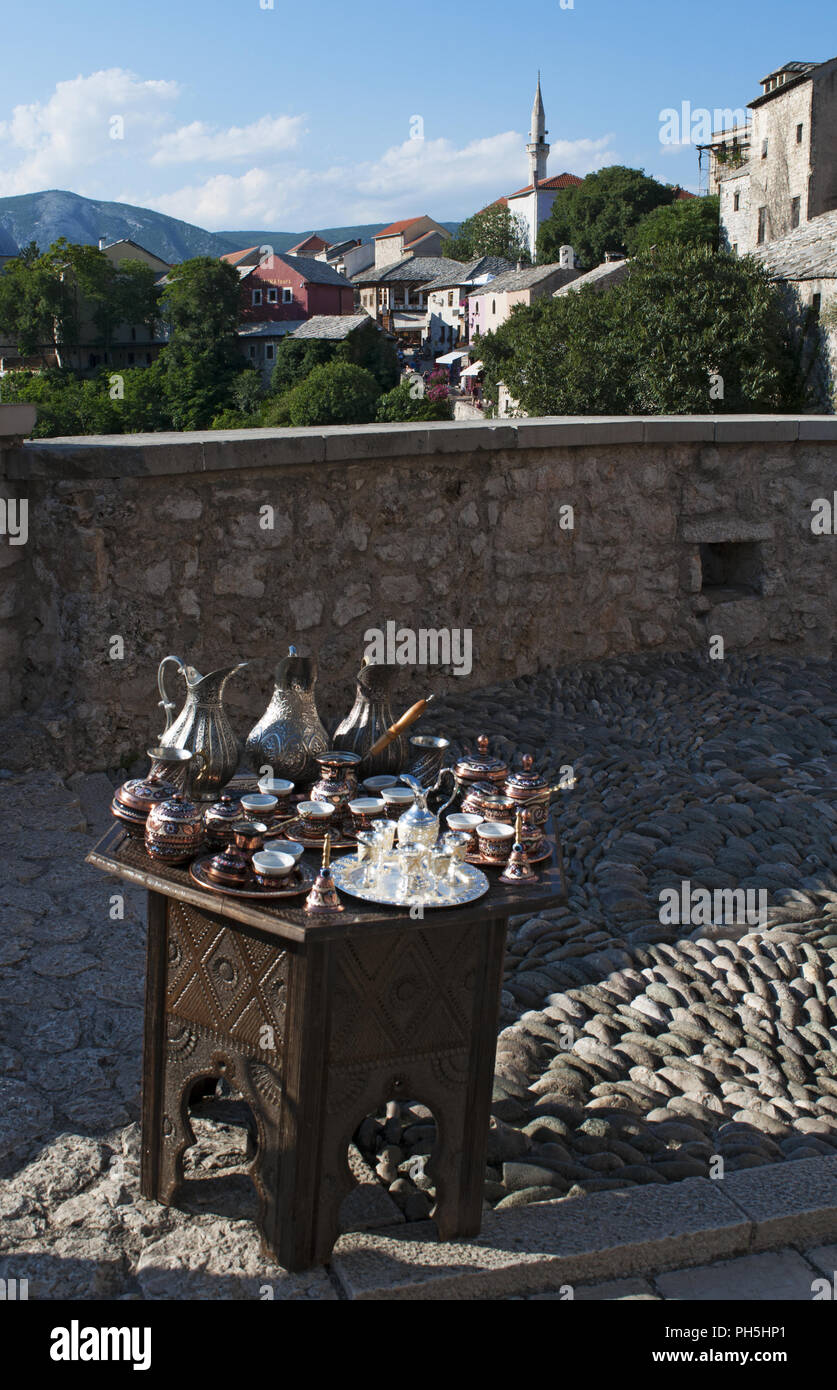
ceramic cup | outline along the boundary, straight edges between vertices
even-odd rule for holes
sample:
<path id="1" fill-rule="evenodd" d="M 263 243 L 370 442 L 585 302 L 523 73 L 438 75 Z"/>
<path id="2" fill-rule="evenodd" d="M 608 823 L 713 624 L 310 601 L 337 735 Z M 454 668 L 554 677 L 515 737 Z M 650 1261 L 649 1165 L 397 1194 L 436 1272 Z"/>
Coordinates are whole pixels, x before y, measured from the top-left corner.
<path id="1" fill-rule="evenodd" d="M 468 835 L 468 846 L 467 853 L 474 854 L 478 852 L 477 827 L 483 823 L 483 818 L 474 814 L 455 813 L 447 815 L 446 820 L 449 830 L 456 833 L 464 833 Z"/>
<path id="2" fill-rule="evenodd" d="M 293 855 L 282 852 L 263 850 L 252 855 L 252 866 L 260 885 L 280 889 L 285 886 L 285 882 L 296 866 Z"/>
<path id="3" fill-rule="evenodd" d="M 247 819 L 255 819 L 268 823 L 275 818 L 278 802 L 278 798 L 274 795 L 269 795 L 262 793 L 246 794 L 240 798 L 241 809 Z"/>
<path id="4" fill-rule="evenodd" d="M 259 793 L 276 797 L 278 802 L 274 816 L 279 817 L 286 817 L 292 815 L 293 808 L 291 799 L 295 784 L 292 780 L 269 777 L 262 777 L 258 783 Z"/>
<path id="5" fill-rule="evenodd" d="M 496 863 L 504 863 L 509 857 L 514 839 L 514 828 L 503 823 L 483 821 L 477 828 L 477 836 L 480 853 L 484 859 Z"/>
<path id="6" fill-rule="evenodd" d="M 366 792 L 375 797 L 380 796 L 383 790 L 397 785 L 398 780 L 395 776 L 388 774 L 381 774 L 366 779 L 361 783 Z"/>
<path id="7" fill-rule="evenodd" d="M 380 798 L 366 797 L 349 802 L 348 807 L 351 814 L 352 824 L 355 833 L 369 830 L 373 827 L 373 823 L 383 817 L 385 809 L 385 802 Z"/>
<path id="8" fill-rule="evenodd" d="M 383 789 L 381 793 L 389 818 L 396 819 L 415 802 L 415 796 L 411 789 L 401 786 L 395 786 Z"/>
<path id="9" fill-rule="evenodd" d="M 297 811 L 307 833 L 311 838 L 323 839 L 329 828 L 336 809 L 333 803 L 322 801 L 305 801 L 298 804 Z"/>
<path id="10" fill-rule="evenodd" d="M 290 854 L 293 858 L 295 863 L 298 863 L 304 852 L 304 846 L 299 842 L 280 839 L 274 840 L 266 840 L 264 846 L 265 851 L 273 851 L 286 854 Z"/>

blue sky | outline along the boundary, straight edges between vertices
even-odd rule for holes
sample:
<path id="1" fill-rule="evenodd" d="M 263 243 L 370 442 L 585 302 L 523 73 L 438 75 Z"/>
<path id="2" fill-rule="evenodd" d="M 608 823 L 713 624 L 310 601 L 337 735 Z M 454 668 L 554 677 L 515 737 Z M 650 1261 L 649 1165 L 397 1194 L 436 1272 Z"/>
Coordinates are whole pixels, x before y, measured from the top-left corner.
<path id="1" fill-rule="evenodd" d="M 0 91 L 0 196 L 55 188 L 149 206 L 207 227 L 294 230 L 391 219 L 426 212 L 443 220 L 458 219 L 526 182 L 525 140 L 537 68 L 541 69 L 551 152 L 548 173 L 584 172 L 614 162 L 643 168 L 661 179 L 697 189 L 695 148 L 660 144 L 660 112 L 688 100 L 693 108 L 740 108 L 759 93 L 759 78 L 789 59 L 822 60 L 837 55 L 837 10 L 832 0 L 657 0 L 571 0 L 485 1 L 471 8 L 427 0 L 415 6 L 322 0 L 310 6 L 267 0 L 151 0 L 130 8 L 124 0 L 42 0 L 35 6 L 15 6 L 2 17 L 3 81 Z"/>

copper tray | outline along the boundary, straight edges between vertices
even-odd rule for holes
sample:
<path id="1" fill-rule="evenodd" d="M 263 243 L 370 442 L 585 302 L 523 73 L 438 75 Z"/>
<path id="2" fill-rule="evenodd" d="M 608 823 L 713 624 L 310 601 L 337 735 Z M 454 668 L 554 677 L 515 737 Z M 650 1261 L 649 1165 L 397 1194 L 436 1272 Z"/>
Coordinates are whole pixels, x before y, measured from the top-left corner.
<path id="1" fill-rule="evenodd" d="M 303 835 L 304 823 L 298 818 L 292 821 L 284 823 L 281 830 L 275 838 L 280 839 L 284 838 L 302 844 L 305 849 L 322 852 L 324 845 L 324 836 L 316 839 Z M 347 832 L 341 828 L 339 832 L 335 830 L 331 832 L 331 851 L 345 849 L 356 849 L 357 841 L 353 832 Z"/>
<path id="2" fill-rule="evenodd" d="M 300 862 L 296 867 L 300 876 L 293 887 L 279 890 L 263 888 L 256 884 L 245 890 L 220 885 L 204 874 L 204 867 L 214 856 L 208 855 L 195 860 L 189 867 L 189 875 L 199 886 L 222 896 L 271 900 L 291 898 L 307 893 L 314 882 L 314 875 L 311 870 Z"/>

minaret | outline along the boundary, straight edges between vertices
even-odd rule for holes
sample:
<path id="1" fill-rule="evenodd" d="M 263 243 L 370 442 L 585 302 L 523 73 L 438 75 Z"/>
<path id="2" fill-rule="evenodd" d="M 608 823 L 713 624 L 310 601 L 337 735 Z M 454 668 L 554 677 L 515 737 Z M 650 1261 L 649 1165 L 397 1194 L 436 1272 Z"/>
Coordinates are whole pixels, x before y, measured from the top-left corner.
<path id="1" fill-rule="evenodd" d="M 547 160 L 550 148 L 546 140 L 545 115 L 540 86 L 540 76 L 539 71 L 536 92 L 532 110 L 530 141 L 526 148 L 529 160 L 529 182 L 535 186 L 546 177 Z"/>

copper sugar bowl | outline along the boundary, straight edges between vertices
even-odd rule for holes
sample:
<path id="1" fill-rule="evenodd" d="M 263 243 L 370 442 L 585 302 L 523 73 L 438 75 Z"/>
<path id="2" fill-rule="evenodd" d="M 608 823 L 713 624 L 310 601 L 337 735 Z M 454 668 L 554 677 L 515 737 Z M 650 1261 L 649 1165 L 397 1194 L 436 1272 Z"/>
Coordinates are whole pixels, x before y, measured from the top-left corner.
<path id="1" fill-rule="evenodd" d="M 242 820 L 243 814 L 239 799 L 225 792 L 217 802 L 210 806 L 204 813 L 204 826 L 207 841 L 210 847 L 223 848 L 232 842 L 232 827 Z"/>
<path id="2" fill-rule="evenodd" d="M 360 754 L 346 750 L 330 750 L 324 753 L 315 753 L 315 759 L 320 768 L 321 773 L 320 778 L 312 788 L 309 799 L 315 801 L 328 801 L 335 805 L 339 816 L 345 812 L 349 801 L 355 799 L 357 792 L 357 768 L 362 760 Z"/>
<path id="3" fill-rule="evenodd" d="M 148 814 L 154 806 L 171 798 L 177 793 L 178 788 L 155 771 L 143 778 L 135 778 L 127 781 L 115 791 L 111 805 L 111 812 L 125 827 L 129 835 L 140 838 L 144 835 Z"/>
<path id="4" fill-rule="evenodd" d="M 149 813 L 145 829 L 145 844 L 147 852 L 151 857 L 173 865 L 188 861 L 200 850 L 204 842 L 203 812 L 200 806 L 176 792 L 170 799 L 158 802 Z"/>
<path id="5" fill-rule="evenodd" d="M 509 774 L 505 784 L 505 794 L 517 808 L 527 808 L 533 824 L 540 828 L 544 827 L 547 821 L 552 792 L 549 784 L 543 776 L 533 770 L 533 755 L 525 754 L 522 758 L 522 770 Z"/>

